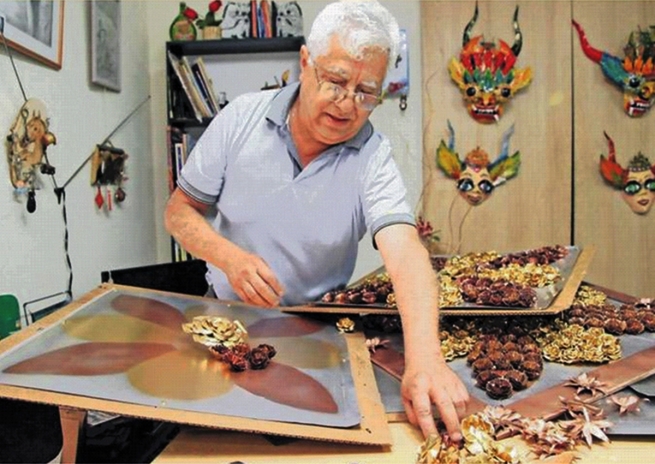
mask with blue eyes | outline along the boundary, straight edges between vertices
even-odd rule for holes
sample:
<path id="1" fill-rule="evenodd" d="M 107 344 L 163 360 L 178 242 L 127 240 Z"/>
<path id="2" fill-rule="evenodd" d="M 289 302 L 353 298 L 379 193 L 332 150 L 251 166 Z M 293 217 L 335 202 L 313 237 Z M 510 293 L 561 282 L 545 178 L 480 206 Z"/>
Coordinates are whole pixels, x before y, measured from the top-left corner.
<path id="1" fill-rule="evenodd" d="M 509 141 L 514 130 L 514 126 L 510 127 L 503 136 L 500 155 L 491 163 L 487 152 L 478 147 L 468 153 L 462 162 L 455 149 L 454 130 L 448 120 L 448 126 L 450 135 L 448 143 L 442 140 L 437 150 L 437 166 L 449 177 L 456 181 L 456 187 L 459 193 L 470 205 L 475 206 L 479 205 L 488 199 L 496 188 L 517 175 L 520 167 L 520 152 L 516 151 L 513 155 L 508 156 Z"/>

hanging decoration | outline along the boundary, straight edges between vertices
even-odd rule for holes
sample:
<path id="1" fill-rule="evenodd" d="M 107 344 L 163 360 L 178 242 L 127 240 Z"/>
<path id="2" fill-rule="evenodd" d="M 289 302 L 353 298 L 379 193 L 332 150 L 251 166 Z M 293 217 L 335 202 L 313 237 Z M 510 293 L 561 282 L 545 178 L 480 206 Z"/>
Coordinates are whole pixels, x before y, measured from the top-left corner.
<path id="1" fill-rule="evenodd" d="M 655 200 L 655 164 L 651 164 L 648 158 L 640 152 L 631 159 L 627 168 L 623 168 L 616 160 L 615 146 L 613 141 L 605 132 L 604 134 L 608 142 L 609 154 L 607 158 L 600 156 L 600 172 L 605 181 L 614 188 L 621 191 L 621 196 L 634 213 L 642 215 L 648 213 Z"/>
<path id="2" fill-rule="evenodd" d="M 399 54 L 396 59 L 393 69 L 389 70 L 382 87 L 382 98 L 399 98 L 399 107 L 403 112 L 407 107 L 407 101 L 409 89 L 409 68 L 408 45 L 407 33 L 405 29 L 400 29 L 400 36 L 401 39 L 400 44 Z"/>
<path id="3" fill-rule="evenodd" d="M 119 148 L 115 148 L 110 142 L 105 144 L 97 145 L 91 157 L 91 185 L 97 187 L 97 192 L 94 200 L 99 210 L 104 205 L 108 212 L 112 210 L 113 201 L 120 203 L 125 200 L 126 194 L 123 188 L 123 184 L 127 179 L 125 172 L 125 162 L 129 156 L 125 151 Z M 104 195 L 102 191 L 103 186 L 105 190 Z"/>
<path id="4" fill-rule="evenodd" d="M 38 187 L 37 167 L 42 174 L 51 175 L 55 173 L 55 168 L 49 164 L 46 153 L 47 147 L 56 143 L 56 136 L 49 131 L 49 121 L 44 103 L 37 99 L 29 99 L 23 104 L 7 137 L 8 158 L 10 177 L 11 182 L 17 194 L 27 194 L 27 210 L 32 214 L 36 209 L 35 191 Z"/>
<path id="5" fill-rule="evenodd" d="M 625 57 L 622 59 L 607 52 L 602 52 L 594 48 L 589 43 L 581 25 L 573 20 L 573 25 L 578 33 L 582 50 L 589 59 L 599 64 L 604 75 L 609 81 L 623 91 L 623 103 L 624 111 L 631 117 L 640 117 L 650 110 L 655 102 L 655 51 L 655 26 L 650 26 L 649 30 L 645 31 L 640 30 L 631 32 L 628 42 L 624 48 Z"/>
<path id="6" fill-rule="evenodd" d="M 457 188 L 461 196 L 472 206 L 478 206 L 491 196 L 495 188 L 501 185 L 518 174 L 520 166 L 520 152 L 518 151 L 508 157 L 509 140 L 514 132 L 514 126 L 510 127 L 504 134 L 502 139 L 501 152 L 494 162 L 490 162 L 487 152 L 478 147 L 468 153 L 462 162 L 455 150 L 455 137 L 454 130 L 449 120 L 448 125 L 450 135 L 447 145 L 442 139 L 436 154 L 437 166 L 449 177 L 457 181 Z"/>
<path id="7" fill-rule="evenodd" d="M 470 38 L 471 31 L 478 18 L 478 7 L 476 2 L 474 15 L 465 28 L 463 35 L 463 48 L 458 59 L 453 57 L 450 62 L 448 69 L 452 80 L 457 84 L 461 91 L 469 114 L 477 121 L 481 123 L 491 123 L 498 122 L 504 111 L 504 105 L 519 91 L 530 84 L 532 77 L 532 68 L 516 69 L 515 64 L 522 47 L 522 35 L 518 22 L 518 6 L 516 7 L 513 19 L 513 27 L 515 34 L 514 42 L 511 47 L 504 41 L 498 39 L 498 46 L 493 42 L 485 42 L 482 35 Z"/>

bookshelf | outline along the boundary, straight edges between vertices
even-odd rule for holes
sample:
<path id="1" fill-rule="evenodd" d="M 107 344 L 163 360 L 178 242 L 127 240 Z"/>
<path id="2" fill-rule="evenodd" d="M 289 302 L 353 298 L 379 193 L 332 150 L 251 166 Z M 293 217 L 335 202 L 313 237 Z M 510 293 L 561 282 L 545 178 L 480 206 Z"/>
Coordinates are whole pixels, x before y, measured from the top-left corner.
<path id="1" fill-rule="evenodd" d="M 178 173 L 195 143 L 220 109 L 218 94 L 225 91 L 229 100 L 242 93 L 260 90 L 265 84 L 270 84 L 282 68 L 293 68 L 296 77 L 298 72 L 298 52 L 304 43 L 304 37 L 276 37 L 272 38 L 252 38 L 185 41 L 171 41 L 166 43 L 167 145 L 168 180 L 170 193 L 176 185 Z M 173 261 L 184 261 L 192 258 L 171 238 L 171 253 Z M 194 66 L 199 76 L 194 77 Z"/>

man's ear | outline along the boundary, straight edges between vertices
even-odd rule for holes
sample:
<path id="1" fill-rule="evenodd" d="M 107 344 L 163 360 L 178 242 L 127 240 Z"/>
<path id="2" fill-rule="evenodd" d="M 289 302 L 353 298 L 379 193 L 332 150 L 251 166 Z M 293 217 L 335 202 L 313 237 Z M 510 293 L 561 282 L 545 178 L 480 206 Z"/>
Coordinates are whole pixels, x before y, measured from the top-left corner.
<path id="1" fill-rule="evenodd" d="M 300 65 L 301 71 L 303 70 L 309 65 L 310 57 L 309 51 L 306 45 L 302 45 L 300 49 Z"/>

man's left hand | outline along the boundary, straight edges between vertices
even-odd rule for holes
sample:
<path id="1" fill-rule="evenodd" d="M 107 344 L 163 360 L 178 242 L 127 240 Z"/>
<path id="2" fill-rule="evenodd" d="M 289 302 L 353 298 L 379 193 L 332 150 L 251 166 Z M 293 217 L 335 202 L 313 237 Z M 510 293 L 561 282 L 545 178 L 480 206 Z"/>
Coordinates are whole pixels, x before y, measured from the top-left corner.
<path id="1" fill-rule="evenodd" d="M 469 396 L 466 388 L 459 378 L 442 359 L 431 362 L 423 362 L 421 366 L 415 366 L 409 361 L 404 374 L 401 387 L 401 395 L 404 407 L 410 423 L 419 427 L 426 438 L 430 435 L 438 433 L 432 411 L 432 405 L 435 405 L 451 439 L 455 441 L 461 440 L 460 421 L 465 413 Z"/>

